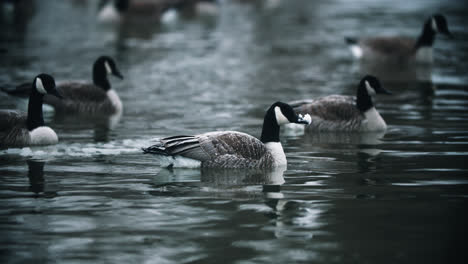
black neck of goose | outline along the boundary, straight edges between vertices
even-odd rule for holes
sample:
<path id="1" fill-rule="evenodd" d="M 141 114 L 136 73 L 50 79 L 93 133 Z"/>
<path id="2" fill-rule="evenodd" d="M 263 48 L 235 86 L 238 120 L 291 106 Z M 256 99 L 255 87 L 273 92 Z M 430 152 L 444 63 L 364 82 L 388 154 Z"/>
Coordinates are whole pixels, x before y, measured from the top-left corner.
<path id="1" fill-rule="evenodd" d="M 432 47 L 432 46 L 434 42 L 436 33 L 432 28 L 432 17 L 425 22 L 422 33 L 421 34 L 418 38 L 415 45 L 415 50 L 422 47 Z"/>
<path id="2" fill-rule="evenodd" d="M 44 126 L 44 122 L 42 109 L 43 99 L 43 95 L 37 92 L 35 88 L 33 86 L 29 100 L 28 106 L 27 125 L 28 130 L 31 131 L 38 127 L 43 126 Z"/>
<path id="3" fill-rule="evenodd" d="M 264 143 L 273 142 L 280 142 L 279 137 L 280 131 L 280 127 L 277 122 L 276 119 L 275 115 L 274 108 L 270 108 L 267 112 L 264 119 L 261 137 L 261 141 Z"/>
<path id="4" fill-rule="evenodd" d="M 104 90 L 107 91 L 111 89 L 111 86 L 109 82 L 107 77 L 107 73 L 105 67 L 101 67 L 98 65 L 94 65 L 93 70 L 93 80 L 94 84 L 100 87 Z"/>
<path id="5" fill-rule="evenodd" d="M 361 82 L 357 91 L 356 101 L 356 105 L 360 112 L 364 112 L 370 109 L 374 106 L 372 101 L 372 97 L 369 95 L 366 87 L 364 82 Z"/>

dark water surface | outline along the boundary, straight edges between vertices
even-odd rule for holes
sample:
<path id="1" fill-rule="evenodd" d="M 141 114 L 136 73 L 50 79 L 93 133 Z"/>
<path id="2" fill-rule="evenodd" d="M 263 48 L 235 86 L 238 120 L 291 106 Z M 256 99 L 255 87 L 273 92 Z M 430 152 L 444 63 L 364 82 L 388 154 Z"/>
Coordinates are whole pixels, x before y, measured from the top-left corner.
<path id="1" fill-rule="evenodd" d="M 333 1 L 283 0 L 278 7 L 223 1 L 219 17 L 188 19 L 172 25 L 142 24 L 103 25 L 96 22 L 96 1 L 35 1 L 15 17 L 3 10 L 0 27 L 0 86 L 30 81 L 39 72 L 49 72 L 58 80 L 91 79 L 91 63 L 102 53 L 115 58 L 125 80 L 110 80 L 124 103 L 124 115 L 114 128 L 106 128 L 101 124 L 57 119 L 49 108 L 45 108 L 45 121 L 59 134 L 60 144 L 53 146 L 0 150 L 0 263 L 115 263 L 467 263 L 468 137 L 468 17 L 468 8 L 463 1 Z M 283 134 L 282 141 L 288 160 L 288 170 L 267 174 L 260 172 L 176 169 L 172 171 L 161 168 L 152 156 L 142 154 L 139 148 L 149 145 L 152 138 L 177 134 L 189 134 L 217 130 L 237 130 L 259 136 L 265 109 L 275 100 L 287 101 L 333 94 L 354 94 L 356 85 L 363 74 L 363 66 L 353 61 L 343 42 L 343 36 L 395 35 L 417 35 L 426 17 L 435 12 L 446 14 L 454 40 L 438 36 L 435 44 L 433 69 L 408 70 L 403 73 L 383 72 L 384 86 L 395 94 L 378 98 L 377 107 L 389 126 L 387 133 L 371 134 L 309 133 L 303 136 Z M 0 94 L 0 108 L 26 109 L 27 101 Z"/>

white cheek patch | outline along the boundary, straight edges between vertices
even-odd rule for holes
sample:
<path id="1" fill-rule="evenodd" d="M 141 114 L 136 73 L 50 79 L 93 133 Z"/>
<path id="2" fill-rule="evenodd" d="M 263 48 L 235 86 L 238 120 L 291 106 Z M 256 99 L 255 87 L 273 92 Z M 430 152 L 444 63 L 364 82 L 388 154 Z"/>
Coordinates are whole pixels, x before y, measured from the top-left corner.
<path id="1" fill-rule="evenodd" d="M 112 70 L 108 62 L 106 60 L 104 63 L 107 73 L 107 74 L 111 74 L 112 72 Z"/>
<path id="2" fill-rule="evenodd" d="M 362 48 L 357 45 L 353 45 L 349 47 L 351 48 L 350 49 L 354 57 L 359 58 L 361 58 L 363 56 L 363 52 Z"/>
<path id="3" fill-rule="evenodd" d="M 371 96 L 376 94 L 375 89 L 367 82 L 369 81 L 365 81 L 366 88 L 369 95 L 371 95 Z"/>
<path id="4" fill-rule="evenodd" d="M 41 79 L 40 78 L 36 78 L 36 89 L 39 93 L 43 94 L 47 94 L 47 92 L 44 87 Z"/>
<path id="5" fill-rule="evenodd" d="M 435 18 L 432 18 L 431 22 L 432 28 L 435 32 L 439 32 L 439 31 Z"/>
<path id="6" fill-rule="evenodd" d="M 280 125 L 290 123 L 290 122 L 283 114 L 280 108 L 281 107 L 276 106 L 275 109 L 275 115 L 278 125 Z"/>

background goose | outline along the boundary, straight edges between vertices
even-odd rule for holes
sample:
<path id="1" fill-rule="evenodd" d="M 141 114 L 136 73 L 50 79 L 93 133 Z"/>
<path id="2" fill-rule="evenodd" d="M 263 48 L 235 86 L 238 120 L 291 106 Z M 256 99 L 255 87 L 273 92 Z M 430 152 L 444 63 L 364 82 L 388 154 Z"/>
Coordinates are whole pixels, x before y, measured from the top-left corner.
<path id="1" fill-rule="evenodd" d="M 138 18 L 149 19 L 153 18 L 158 19 L 167 4 L 166 1 L 142 0 L 135 1 L 127 0 L 101 0 L 99 4 L 98 21 L 106 23 L 113 23 L 118 22 L 125 18 L 126 19 Z"/>
<path id="2" fill-rule="evenodd" d="M 301 117 L 301 115 L 297 115 L 290 105 L 280 102 L 275 102 L 267 111 L 264 118 L 262 132 L 260 140 L 254 137 L 244 133 L 232 131 L 211 132 L 192 136 L 175 136 L 161 139 L 158 143 L 143 150 L 146 153 L 157 154 L 170 157 L 173 165 L 178 157 L 186 158 L 197 161 L 197 163 L 203 167 L 232 168 L 270 168 L 282 166 L 286 166 L 287 162 L 284 152 L 279 139 L 280 130 L 280 126 L 287 123 L 310 124 L 310 116 Z"/>
<path id="3" fill-rule="evenodd" d="M 375 108 L 372 99 L 372 95 L 379 93 L 390 94 L 390 92 L 383 88 L 377 78 L 373 76 L 367 75 L 360 82 L 357 91 L 357 96 L 332 95 L 316 99 L 291 102 L 291 105 L 297 113 L 306 114 L 310 114 L 312 120 L 311 124 L 308 128 L 313 130 L 330 131 L 382 131 L 386 130 L 387 125 Z"/>
<path id="4" fill-rule="evenodd" d="M 80 114 L 108 116 L 109 115 L 120 114 L 122 110 L 122 104 L 119 97 L 116 92 L 112 89 L 107 76 L 111 74 L 123 79 L 123 77 L 117 68 L 113 59 L 107 56 L 100 56 L 95 62 L 93 66 L 93 83 L 81 82 L 61 82 L 57 84 L 57 89 L 63 97 L 61 100 L 52 95 L 44 95 L 44 102 L 54 107 L 57 114 Z M 32 91 L 29 84 L 23 84 L 12 90 L 6 90 L 7 93 L 19 96 L 24 96 Z"/>
<path id="5" fill-rule="evenodd" d="M 421 33 L 417 39 L 402 37 L 379 37 L 362 39 L 358 39 L 346 37 L 345 39 L 350 48 L 353 55 L 357 58 L 361 58 L 365 60 L 382 60 L 400 62 L 404 62 L 408 60 L 414 60 L 418 62 L 428 63 L 432 63 L 432 46 L 434 42 L 436 33 L 440 33 L 452 37 L 452 35 L 448 28 L 446 18 L 440 14 L 435 14 L 428 18 L 425 22 Z"/>
<path id="6" fill-rule="evenodd" d="M 112 23 L 124 20 L 141 20 L 141 22 L 148 21 L 148 19 L 159 20 L 163 23 L 172 23 L 178 20 L 179 13 L 183 13 L 185 15 L 199 15 L 212 16 L 218 14 L 218 9 L 217 0 L 135 0 L 102 0 L 99 5 L 98 20 L 105 23 L 107 22 Z"/>
<path id="7" fill-rule="evenodd" d="M 42 145 L 55 144 L 58 142 L 58 138 L 56 134 L 51 128 L 44 125 L 42 110 L 43 97 L 47 94 L 51 94 L 57 97 L 61 97 L 56 88 L 54 79 L 50 75 L 44 74 L 40 74 L 33 81 L 31 93 L 29 99 L 28 110 L 27 115 L 23 113 L 11 110 L 0 110 L 0 147 L 18 147 L 32 145 Z"/>

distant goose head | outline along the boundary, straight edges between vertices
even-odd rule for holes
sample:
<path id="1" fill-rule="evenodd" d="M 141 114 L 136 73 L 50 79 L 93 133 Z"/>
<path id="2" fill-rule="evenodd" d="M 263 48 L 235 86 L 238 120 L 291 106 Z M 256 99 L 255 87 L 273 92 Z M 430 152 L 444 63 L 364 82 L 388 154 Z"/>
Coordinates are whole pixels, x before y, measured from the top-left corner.
<path id="1" fill-rule="evenodd" d="M 385 89 L 377 78 L 371 75 L 367 75 L 362 78 L 359 84 L 357 91 L 357 104 L 356 102 L 357 107 L 361 112 L 365 112 L 374 106 L 372 99 L 372 96 L 376 94 L 391 94 L 391 92 Z"/>
<path id="2" fill-rule="evenodd" d="M 110 74 L 115 76 L 123 80 L 123 76 L 118 69 L 113 59 L 108 56 L 100 56 L 95 62 L 93 66 L 93 80 L 94 84 L 100 87 L 106 91 L 112 88 L 108 80 L 107 76 Z"/>
<path id="3" fill-rule="evenodd" d="M 59 98 L 63 98 L 61 94 L 57 91 L 55 81 L 53 77 L 47 74 L 42 73 L 35 77 L 32 84 L 32 88 L 29 100 L 28 109 L 27 126 L 30 131 L 40 126 L 44 126 L 44 122 L 42 112 L 42 107 L 43 99 L 44 95 L 48 94 L 53 95 Z"/>
<path id="4" fill-rule="evenodd" d="M 435 39 L 435 35 L 438 33 L 442 34 L 450 38 L 454 38 L 448 28 L 448 24 L 446 19 L 443 15 L 439 14 L 434 14 L 425 21 L 422 33 L 421 34 L 416 43 L 416 48 L 425 47 L 423 46 L 429 47 L 433 45 Z"/>
<path id="5" fill-rule="evenodd" d="M 311 118 L 308 114 L 304 116 L 298 115 L 290 105 L 282 102 L 276 102 L 270 106 L 265 115 L 261 137 L 261 141 L 264 143 L 271 142 L 279 142 L 279 132 L 280 126 L 286 124 L 290 123 L 303 124 L 307 125 L 311 123 Z"/>

